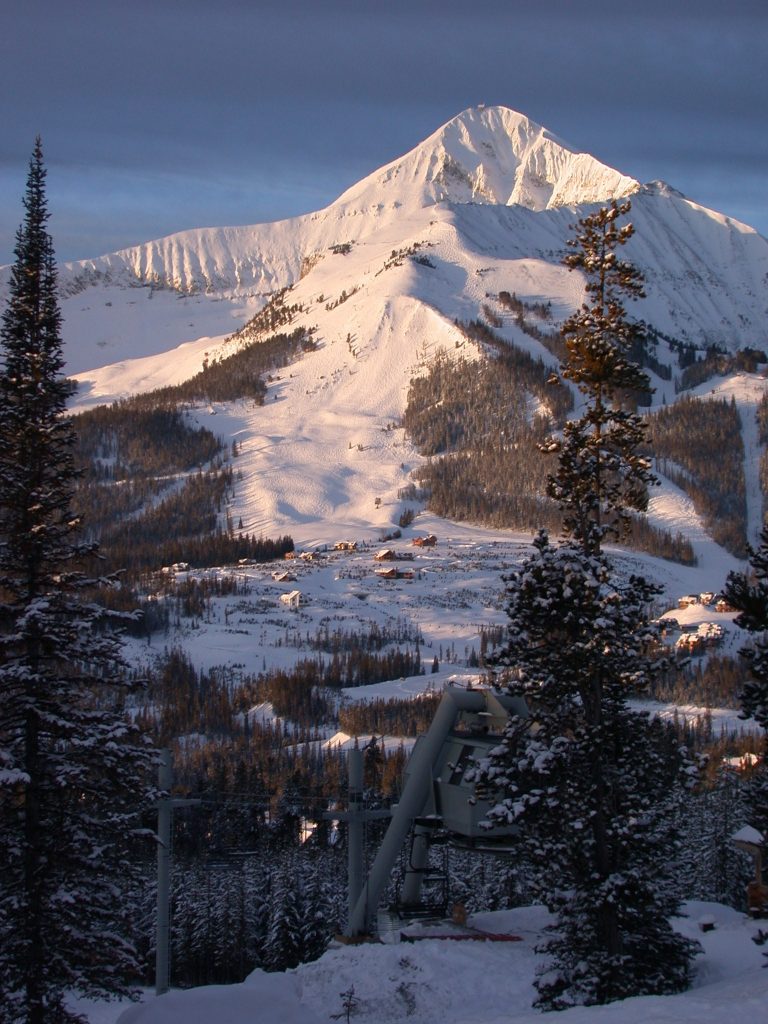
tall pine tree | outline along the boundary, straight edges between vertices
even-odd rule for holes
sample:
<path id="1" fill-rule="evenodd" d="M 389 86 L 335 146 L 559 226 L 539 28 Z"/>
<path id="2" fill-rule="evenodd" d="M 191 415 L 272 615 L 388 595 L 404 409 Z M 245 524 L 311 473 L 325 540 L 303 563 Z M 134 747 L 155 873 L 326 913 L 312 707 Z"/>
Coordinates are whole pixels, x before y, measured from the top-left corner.
<path id="1" fill-rule="evenodd" d="M 586 301 L 564 324 L 561 330 L 568 356 L 561 369 L 564 378 L 575 383 L 587 404 L 581 418 L 567 422 L 561 439 L 553 439 L 546 449 L 559 455 L 559 468 L 549 482 L 548 492 L 563 508 L 566 533 L 580 543 L 586 553 L 599 554 L 604 539 L 620 537 L 628 525 L 631 510 L 645 510 L 648 486 L 654 481 L 647 461 L 637 450 L 646 437 L 642 419 L 629 408 L 635 395 L 649 392 L 649 379 L 627 354 L 642 338 L 641 328 L 629 319 L 623 302 L 644 297 L 642 276 L 632 264 L 620 258 L 618 251 L 634 233 L 631 223 L 619 227 L 616 220 L 629 212 L 630 204 L 613 202 L 579 222 L 577 236 L 568 243 L 573 250 L 563 260 L 570 269 L 584 272 Z"/>
<path id="2" fill-rule="evenodd" d="M 32 156 L 24 201 L 25 219 L 18 232 L 7 307 L 2 318 L 0 397 L 0 864 L 0 1001 L 6 1021 L 45 1024 L 79 1019 L 64 1006 L 67 989 L 89 995 L 124 994 L 137 966 L 129 939 L 122 895 L 133 874 L 129 843 L 135 830 L 150 753 L 121 710 L 120 651 L 98 608 L 84 597 L 94 582 L 82 568 L 92 550 L 78 540 L 79 523 L 71 508 L 74 480 L 73 429 L 64 412 L 70 389 L 64 377 L 54 254 L 49 233 L 42 149 L 38 139 Z"/>
<path id="3" fill-rule="evenodd" d="M 550 960 L 537 979 L 538 1005 L 547 1009 L 606 1002 L 637 994 L 676 992 L 687 985 L 693 946 L 672 930 L 669 919 L 679 904 L 670 876 L 676 844 L 673 812 L 689 762 L 662 726 L 629 709 L 628 698 L 646 685 L 655 667 L 650 654 L 656 633 L 647 621 L 650 603 L 658 590 L 643 577 L 621 578 L 603 550 L 605 537 L 621 536 L 630 509 L 643 507 L 651 478 L 647 463 L 636 453 L 643 427 L 634 413 L 623 408 L 625 393 L 649 387 L 647 379 L 627 356 L 634 334 L 621 299 L 642 294 L 640 274 L 616 253 L 633 233 L 630 225 L 618 229 L 616 220 L 630 209 L 615 202 L 580 221 L 566 264 L 585 273 L 587 302 L 562 328 L 569 356 L 561 371 L 582 391 L 584 413 L 546 446 L 560 456 L 549 490 L 563 507 L 566 539 L 554 546 L 542 530 L 531 555 L 507 580 L 508 640 L 492 660 L 497 684 L 527 701 L 531 718 L 511 718 L 503 742 L 484 769 L 489 782 L 505 792 L 491 819 L 518 824 L 540 896 L 557 918 L 545 948 Z"/>

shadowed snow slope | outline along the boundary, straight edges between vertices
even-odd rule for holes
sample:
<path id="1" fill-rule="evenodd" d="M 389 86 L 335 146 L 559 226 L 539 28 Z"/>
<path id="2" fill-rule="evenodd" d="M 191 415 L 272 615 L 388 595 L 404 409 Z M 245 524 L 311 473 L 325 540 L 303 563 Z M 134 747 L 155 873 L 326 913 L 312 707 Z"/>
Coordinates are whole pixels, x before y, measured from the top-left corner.
<path id="1" fill-rule="evenodd" d="M 253 1024 L 318 1024 L 341 1012 L 341 994 L 353 988 L 358 1004 L 352 1019 L 362 1024 L 522 1024 L 543 1020 L 540 1013 L 530 1008 L 535 994 L 532 984 L 537 958 L 534 948 L 548 915 L 540 907 L 477 915 L 469 921 L 479 931 L 517 934 L 523 941 L 513 943 L 424 941 L 410 945 L 350 946 L 328 951 L 321 959 L 280 975 L 255 971 L 242 985 L 214 986 L 169 994 L 124 1011 L 119 1024 Z M 563 1024 L 729 1024 L 737 1006 L 741 1020 L 763 1020 L 768 989 L 768 971 L 760 971 L 761 952 L 750 940 L 759 925 L 727 907 L 701 903 L 688 905 L 689 917 L 679 922 L 681 930 L 702 942 L 703 951 L 691 991 L 676 996 L 631 998 L 605 1006 L 568 1009 L 556 1017 Z M 714 923 L 714 930 L 703 933 L 697 927 L 702 916 Z"/>

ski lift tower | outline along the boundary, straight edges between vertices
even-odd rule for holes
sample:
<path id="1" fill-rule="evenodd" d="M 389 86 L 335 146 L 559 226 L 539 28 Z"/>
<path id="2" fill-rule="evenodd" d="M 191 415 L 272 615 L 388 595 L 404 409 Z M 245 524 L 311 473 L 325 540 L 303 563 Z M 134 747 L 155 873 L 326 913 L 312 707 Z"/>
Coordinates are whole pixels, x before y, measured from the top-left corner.
<path id="1" fill-rule="evenodd" d="M 528 718 L 528 710 L 524 700 L 496 694 L 488 690 L 469 690 L 449 686 L 444 692 L 431 726 L 417 741 L 406 767 L 405 783 L 399 803 L 392 808 L 390 824 L 365 882 L 350 912 L 345 934 L 350 940 L 373 934 L 379 901 L 410 829 L 414 832 L 403 890 L 403 903 L 414 907 L 418 902 L 428 857 L 430 836 L 436 827 L 446 831 L 455 843 L 488 850 L 493 843 L 509 841 L 516 831 L 514 826 L 497 827 L 490 831 L 481 825 L 495 801 L 495 795 L 467 776 L 471 767 L 498 745 L 510 714 Z"/>

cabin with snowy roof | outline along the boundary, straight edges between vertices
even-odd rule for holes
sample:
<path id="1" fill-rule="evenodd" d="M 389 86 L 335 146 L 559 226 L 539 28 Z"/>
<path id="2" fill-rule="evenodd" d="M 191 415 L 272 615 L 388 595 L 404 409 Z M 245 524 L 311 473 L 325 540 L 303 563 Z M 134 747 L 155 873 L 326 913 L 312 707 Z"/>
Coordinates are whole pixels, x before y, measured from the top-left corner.
<path id="1" fill-rule="evenodd" d="M 415 573 L 413 569 L 399 569 L 396 567 L 393 566 L 374 570 L 374 575 L 381 579 L 404 579 L 411 580 L 415 578 Z"/>

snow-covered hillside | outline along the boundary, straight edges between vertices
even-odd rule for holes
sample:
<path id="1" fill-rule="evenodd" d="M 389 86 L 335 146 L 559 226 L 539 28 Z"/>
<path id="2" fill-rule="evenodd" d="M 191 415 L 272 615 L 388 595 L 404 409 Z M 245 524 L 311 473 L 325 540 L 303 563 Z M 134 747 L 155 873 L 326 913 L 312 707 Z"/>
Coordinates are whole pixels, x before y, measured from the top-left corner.
<path id="1" fill-rule="evenodd" d="M 512 313 L 497 302 L 505 290 L 530 303 L 552 302 L 552 330 L 583 301 L 583 280 L 563 267 L 561 259 L 575 220 L 593 204 L 628 195 L 636 231 L 628 254 L 646 274 L 648 297 L 631 310 L 665 334 L 702 345 L 713 341 L 731 348 L 764 345 L 768 242 L 750 228 L 702 208 L 661 183 L 644 186 L 563 143 L 523 116 L 503 107 L 467 109 L 410 152 L 359 182 L 323 211 L 279 223 L 190 231 L 62 269 L 65 351 L 68 369 L 79 381 L 79 408 L 184 380 L 200 370 L 205 360 L 234 351 L 239 341 L 228 339 L 281 287 L 292 285 L 287 302 L 298 307 L 290 327 L 312 328 L 318 348 L 271 380 L 263 408 L 243 402 L 198 410 L 196 415 L 219 435 L 238 440 L 242 478 L 231 514 L 247 531 L 269 534 L 285 530 L 304 543 L 320 542 L 327 529 L 369 539 L 397 522 L 397 494 L 421 459 L 398 428 L 410 381 L 440 350 L 475 357 L 454 321 L 494 316 L 505 339 L 553 364 L 553 357 L 518 326 Z M 666 492 L 653 509 L 669 528 L 700 529 L 689 505 Z M 674 381 L 656 380 L 658 403 L 675 401 Z M 751 503 L 751 539 L 755 537 L 760 504 L 756 493 Z M 749 387 L 751 408 L 764 384 L 756 378 Z M 658 357 L 676 366 L 675 358 L 662 341 Z"/>

